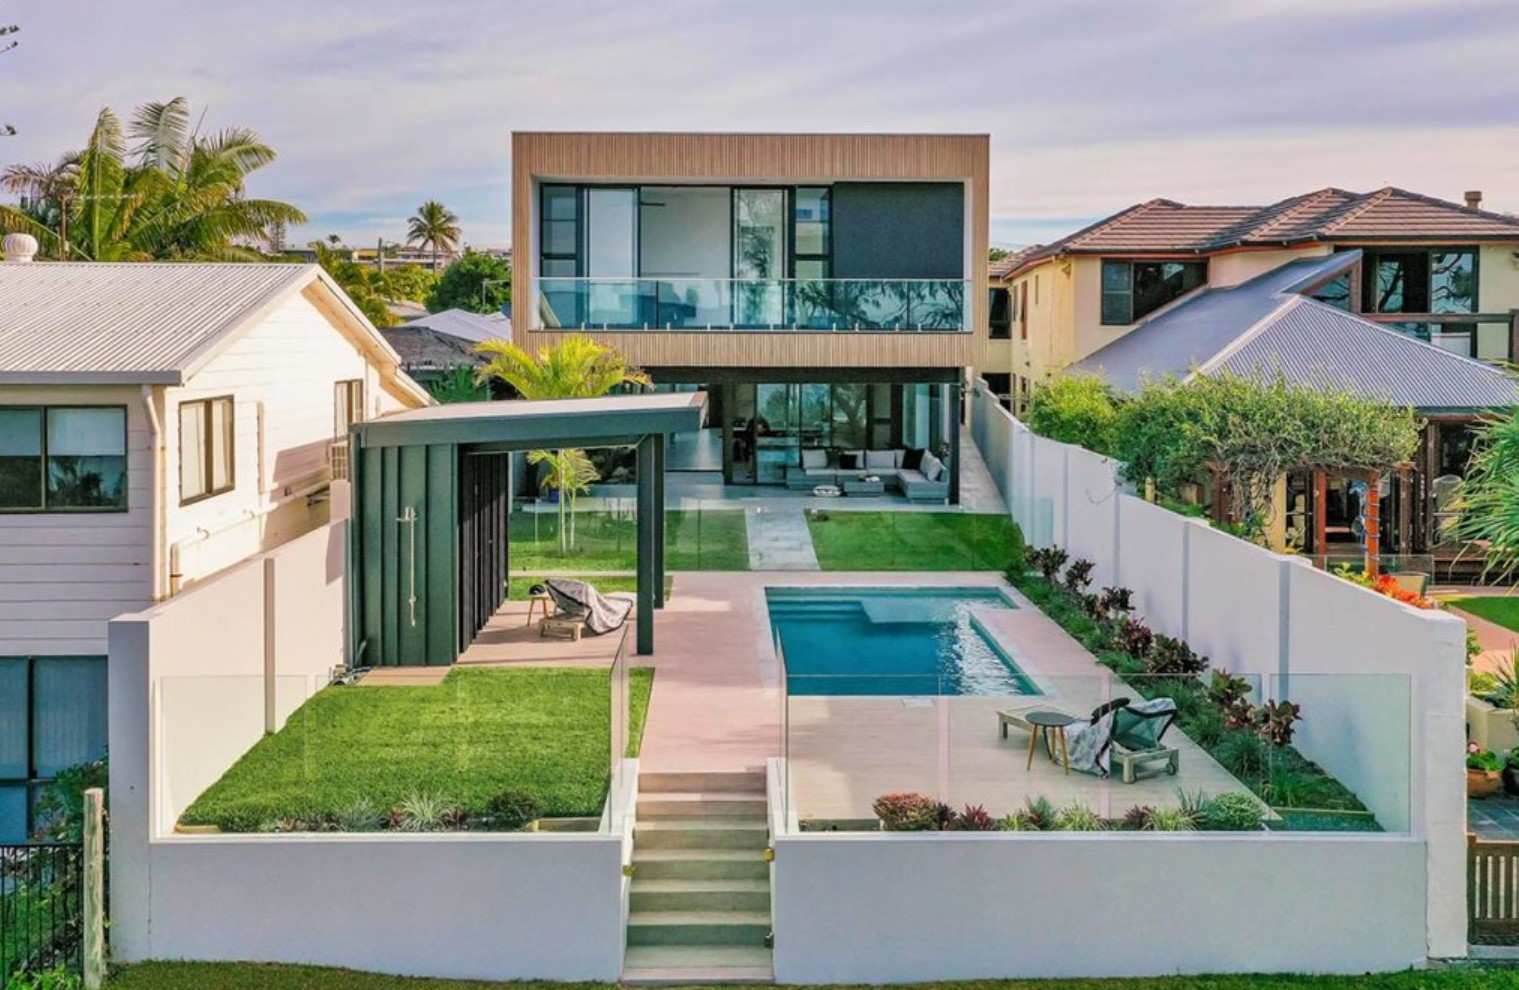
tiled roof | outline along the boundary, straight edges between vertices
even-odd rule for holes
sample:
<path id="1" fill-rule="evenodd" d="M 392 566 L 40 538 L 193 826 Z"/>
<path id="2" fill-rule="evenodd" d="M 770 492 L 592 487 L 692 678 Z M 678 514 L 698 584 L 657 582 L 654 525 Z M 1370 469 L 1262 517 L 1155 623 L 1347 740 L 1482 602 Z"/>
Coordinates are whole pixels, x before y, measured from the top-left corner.
<path id="1" fill-rule="evenodd" d="M 989 263 L 989 276 L 993 279 L 1001 279 L 1018 268 L 1029 258 L 1044 250 L 1044 245 L 1029 245 L 1014 252 L 1001 259 Z"/>
<path id="2" fill-rule="evenodd" d="M 1375 399 L 1427 411 L 1483 410 L 1511 405 L 1516 399 L 1516 381 L 1497 368 L 1462 357 L 1300 295 L 1304 288 L 1320 284 L 1357 263 L 1360 251 L 1344 251 L 1325 257 L 1295 261 L 1235 287 L 1206 289 L 1168 309 L 1073 366 L 1074 371 L 1099 375 L 1121 391 L 1135 391 L 1147 380 L 1227 369 L 1237 374 L 1281 373 L 1293 381 L 1316 385 L 1334 383 Z"/>
<path id="3" fill-rule="evenodd" d="M 1280 246 L 1312 241 L 1491 240 L 1519 242 L 1519 219 L 1391 187 L 1364 194 L 1329 187 L 1262 207 L 1188 206 L 1161 198 L 1133 206 L 1053 243 L 1022 259 L 1021 264 L 1058 254 L 1172 254 L 1203 253 L 1241 246 Z"/>

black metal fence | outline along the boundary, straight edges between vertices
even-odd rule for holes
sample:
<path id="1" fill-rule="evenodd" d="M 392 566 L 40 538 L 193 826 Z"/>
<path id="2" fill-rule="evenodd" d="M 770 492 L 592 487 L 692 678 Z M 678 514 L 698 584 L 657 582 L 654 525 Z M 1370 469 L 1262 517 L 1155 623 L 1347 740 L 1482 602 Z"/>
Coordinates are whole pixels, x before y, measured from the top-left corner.
<path id="1" fill-rule="evenodd" d="M 47 972 L 61 967 L 75 974 L 81 972 L 84 923 L 84 851 L 81 843 L 32 843 L 20 845 L 0 845 L 0 986 L 14 974 Z"/>

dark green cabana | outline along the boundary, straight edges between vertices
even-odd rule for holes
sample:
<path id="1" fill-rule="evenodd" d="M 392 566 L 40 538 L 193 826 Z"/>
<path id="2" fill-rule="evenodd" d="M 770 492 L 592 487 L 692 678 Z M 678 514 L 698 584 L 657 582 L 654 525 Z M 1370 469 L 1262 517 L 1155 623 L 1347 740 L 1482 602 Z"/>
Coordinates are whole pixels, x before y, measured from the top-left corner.
<path id="1" fill-rule="evenodd" d="M 511 451 L 580 447 L 633 446 L 637 451 L 637 653 L 653 651 L 653 612 L 664 605 L 664 454 L 667 435 L 701 429 L 705 394 L 676 393 L 549 401 L 502 401 L 449 404 L 407 411 L 353 426 L 350 443 L 353 507 L 349 546 L 352 655 L 357 666 L 451 665 L 504 601 L 509 570 L 508 543 Z"/>

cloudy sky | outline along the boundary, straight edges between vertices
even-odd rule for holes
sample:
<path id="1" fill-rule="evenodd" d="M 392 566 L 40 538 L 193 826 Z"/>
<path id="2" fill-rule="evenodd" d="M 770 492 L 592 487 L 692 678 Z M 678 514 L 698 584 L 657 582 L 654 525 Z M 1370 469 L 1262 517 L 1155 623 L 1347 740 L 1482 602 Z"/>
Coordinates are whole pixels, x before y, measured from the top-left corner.
<path id="1" fill-rule="evenodd" d="M 0 20 L 20 23 L 22 47 L 0 58 L 0 116 L 21 134 L 0 142 L 0 163 L 49 159 L 83 141 L 98 110 L 184 95 L 208 111 L 207 123 L 252 126 L 279 150 L 281 160 L 259 175 L 253 192 L 294 202 L 313 217 L 301 240 L 336 232 L 355 244 L 404 235 L 404 220 L 424 198 L 439 198 L 461 215 L 467 240 L 481 246 L 507 243 L 509 134 L 515 129 L 944 131 L 990 133 L 993 153 L 993 241 L 1008 245 L 1047 240 L 1131 203 L 1159 195 L 1196 203 L 1259 203 L 1330 184 L 1364 190 L 1391 184 L 1453 199 L 1480 187 L 1490 208 L 1519 213 L 1519 2 L 1510 0 L 724 0 L 0 0 Z"/>

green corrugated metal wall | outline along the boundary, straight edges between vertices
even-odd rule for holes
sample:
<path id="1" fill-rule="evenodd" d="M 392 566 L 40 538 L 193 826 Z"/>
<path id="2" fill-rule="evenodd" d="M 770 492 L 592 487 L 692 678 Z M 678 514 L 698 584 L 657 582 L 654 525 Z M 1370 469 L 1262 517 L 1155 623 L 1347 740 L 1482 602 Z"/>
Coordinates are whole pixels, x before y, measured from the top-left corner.
<path id="1" fill-rule="evenodd" d="M 352 468 L 355 535 L 352 573 L 357 579 L 353 620 L 356 662 L 364 666 L 449 665 L 457 658 L 458 600 L 458 447 L 449 444 L 370 448 L 354 447 Z M 415 522 L 404 522 L 408 509 L 415 513 Z"/>

